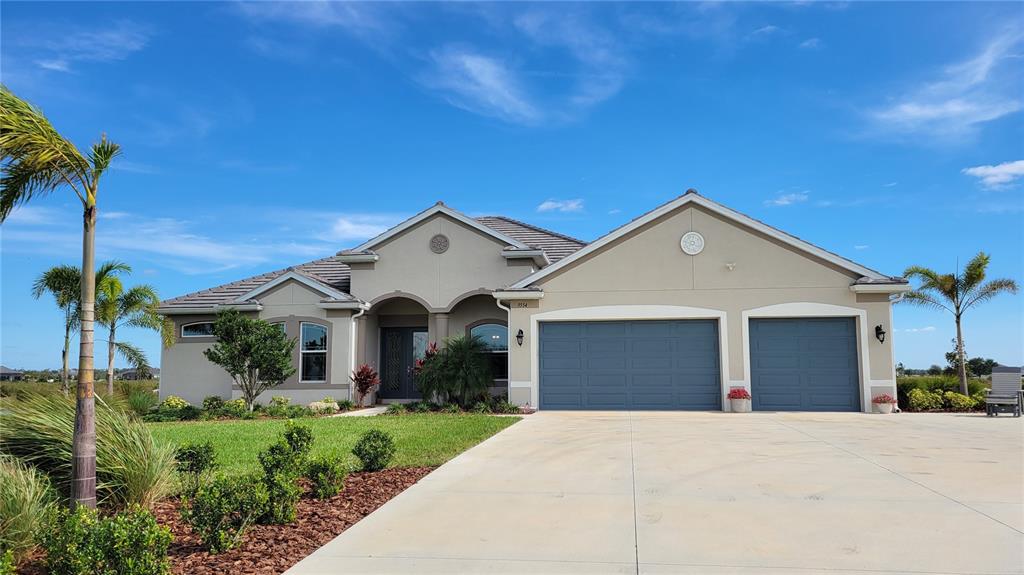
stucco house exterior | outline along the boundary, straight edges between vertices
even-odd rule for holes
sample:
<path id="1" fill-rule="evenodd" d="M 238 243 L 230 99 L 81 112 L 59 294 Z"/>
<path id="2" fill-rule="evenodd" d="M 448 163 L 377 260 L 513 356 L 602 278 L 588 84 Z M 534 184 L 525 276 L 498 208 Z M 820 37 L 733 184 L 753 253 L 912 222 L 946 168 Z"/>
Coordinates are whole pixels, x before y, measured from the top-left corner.
<path id="1" fill-rule="evenodd" d="M 439 203 L 359 246 L 329 257 L 168 300 L 159 309 L 176 324 L 177 343 L 163 350 L 161 395 L 178 395 L 196 404 L 208 395 L 238 396 L 228 375 L 201 354 L 213 341 L 210 329 L 218 309 L 233 308 L 277 324 L 299 340 L 295 353 L 296 376 L 264 395 L 287 395 L 297 402 L 351 397 L 349 375 L 364 362 L 377 368 L 383 380 L 375 400 L 406 401 L 420 398 L 409 369 L 430 343 L 461 334 L 480 336 L 490 348 L 495 394 L 541 409 L 607 409 L 728 410 L 728 390 L 741 386 L 751 391 L 755 411 L 871 411 L 871 398 L 883 392 L 895 396 L 891 306 L 894 299 L 910 288 L 903 278 L 887 276 L 737 212 L 692 190 L 590 243 L 504 217 L 472 218 Z"/>

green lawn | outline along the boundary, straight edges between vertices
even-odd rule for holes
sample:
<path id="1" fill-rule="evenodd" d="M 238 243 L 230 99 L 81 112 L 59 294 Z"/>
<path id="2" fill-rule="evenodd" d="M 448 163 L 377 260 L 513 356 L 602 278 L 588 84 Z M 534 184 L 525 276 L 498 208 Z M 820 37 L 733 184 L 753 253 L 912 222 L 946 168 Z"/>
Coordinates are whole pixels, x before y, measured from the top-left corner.
<path id="1" fill-rule="evenodd" d="M 300 419 L 295 421 L 312 429 L 314 437 L 313 455 L 341 456 L 355 468 L 359 461 L 351 454 L 351 449 L 364 431 L 375 428 L 390 432 L 396 440 L 397 453 L 391 467 L 437 466 L 519 420 L 519 417 L 500 417 L 474 414 L 452 415 L 433 414 L 408 416 L 335 417 Z M 216 450 L 221 469 L 230 473 L 253 471 L 258 469 L 257 453 L 276 440 L 285 427 L 285 421 L 265 419 L 222 421 L 159 423 L 148 424 L 156 440 L 169 441 L 177 445 L 193 442 L 211 441 Z"/>

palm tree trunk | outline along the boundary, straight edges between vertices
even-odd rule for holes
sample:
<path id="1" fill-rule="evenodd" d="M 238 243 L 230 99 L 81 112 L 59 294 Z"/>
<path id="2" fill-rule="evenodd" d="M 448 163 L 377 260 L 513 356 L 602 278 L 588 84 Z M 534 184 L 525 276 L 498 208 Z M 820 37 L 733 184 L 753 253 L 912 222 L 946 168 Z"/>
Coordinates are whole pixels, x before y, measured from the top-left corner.
<path id="1" fill-rule="evenodd" d="M 73 507 L 79 505 L 89 508 L 96 508 L 96 451 L 93 355 L 94 349 L 95 263 L 95 237 L 96 209 L 94 205 L 86 207 L 83 218 L 83 251 L 82 264 L 80 348 L 75 422 L 72 451 L 72 484 L 71 503 Z"/>
<path id="2" fill-rule="evenodd" d="M 68 380 L 69 376 L 69 360 L 70 338 L 71 325 L 70 322 L 70 308 L 66 311 L 64 344 L 62 352 L 62 363 L 61 386 L 62 393 L 67 397 L 69 390 Z"/>
<path id="3" fill-rule="evenodd" d="M 957 346 L 958 364 L 958 377 L 959 377 L 961 393 L 965 395 L 969 395 L 967 380 L 966 365 L 961 325 L 961 319 L 958 315 L 955 319 L 956 325 Z"/>
<path id="4" fill-rule="evenodd" d="M 115 351 L 116 347 L 115 342 L 115 328 L 111 327 L 109 331 L 108 346 L 108 362 L 106 378 L 107 384 L 107 392 L 108 396 L 112 397 L 114 392 L 114 386 L 113 382 L 114 378 L 114 371 Z"/>

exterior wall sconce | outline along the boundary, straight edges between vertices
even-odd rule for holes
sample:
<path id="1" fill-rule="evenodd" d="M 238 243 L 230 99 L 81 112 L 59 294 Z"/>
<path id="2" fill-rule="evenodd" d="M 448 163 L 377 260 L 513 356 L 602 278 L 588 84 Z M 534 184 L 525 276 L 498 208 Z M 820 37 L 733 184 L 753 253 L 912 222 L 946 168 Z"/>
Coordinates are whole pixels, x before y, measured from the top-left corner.
<path id="1" fill-rule="evenodd" d="M 875 335 L 880 343 L 884 343 L 885 339 L 886 333 L 881 324 L 880 324 L 875 327 Z"/>
<path id="2" fill-rule="evenodd" d="M 519 329 L 515 337 L 516 341 L 519 346 L 522 346 L 524 339 L 524 333 L 522 329 Z"/>

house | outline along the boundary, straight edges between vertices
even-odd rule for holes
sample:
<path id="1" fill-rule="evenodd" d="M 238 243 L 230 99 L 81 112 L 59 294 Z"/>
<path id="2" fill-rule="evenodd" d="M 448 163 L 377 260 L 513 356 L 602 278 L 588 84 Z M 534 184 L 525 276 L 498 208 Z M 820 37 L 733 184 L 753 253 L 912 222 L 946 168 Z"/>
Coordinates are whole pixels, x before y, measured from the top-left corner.
<path id="1" fill-rule="evenodd" d="M 870 411 L 872 396 L 895 393 L 891 308 L 894 296 L 910 289 L 905 279 L 887 276 L 737 212 L 692 190 L 589 243 L 505 217 L 472 218 L 439 203 L 359 246 L 325 258 L 165 301 L 159 309 L 176 323 L 177 344 L 163 351 L 161 393 L 178 395 L 196 404 L 209 395 L 238 395 L 226 373 L 201 355 L 212 342 L 212 322 L 218 309 L 233 308 L 277 324 L 300 340 L 294 353 L 296 376 L 264 395 L 289 395 L 296 401 L 350 397 L 350 372 L 361 363 L 376 366 L 383 381 L 376 398 L 387 402 L 419 399 L 410 368 L 430 343 L 461 334 L 480 336 L 488 345 L 494 379 L 492 392 L 541 409 L 608 409 L 724 410 L 730 388 L 747 387 L 757 410 Z"/>
<path id="2" fill-rule="evenodd" d="M 24 373 L 20 371 L 11 369 L 4 366 L 0 365 L 0 381 L 19 381 L 24 379 Z"/>
<path id="3" fill-rule="evenodd" d="M 121 370 L 116 374 L 116 379 L 130 381 L 156 379 L 160 379 L 160 368 L 148 367 L 140 372 L 138 369 L 133 368 Z"/>

